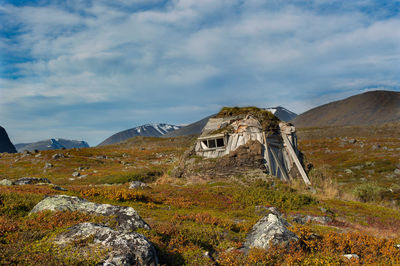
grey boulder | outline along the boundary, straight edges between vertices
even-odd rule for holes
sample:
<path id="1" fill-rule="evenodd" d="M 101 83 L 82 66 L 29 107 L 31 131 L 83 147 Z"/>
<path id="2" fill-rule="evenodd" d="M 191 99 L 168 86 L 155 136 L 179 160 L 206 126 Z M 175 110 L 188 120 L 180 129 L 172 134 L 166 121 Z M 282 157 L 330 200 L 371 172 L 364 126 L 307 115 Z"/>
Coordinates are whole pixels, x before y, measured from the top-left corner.
<path id="1" fill-rule="evenodd" d="M 70 228 L 65 232 L 55 237 L 53 242 L 61 247 L 78 242 L 85 242 L 80 240 L 91 238 L 91 243 L 86 247 L 80 247 L 79 251 L 84 254 L 86 248 L 90 249 L 94 246 L 99 247 L 107 252 L 99 259 L 102 259 L 98 265 L 157 265 L 158 261 L 155 249 L 145 236 L 135 232 L 120 232 L 112 229 L 106 226 L 90 223 L 81 223 Z M 93 252 L 88 252 L 85 254 L 93 254 Z"/>
<path id="2" fill-rule="evenodd" d="M 56 211 L 79 211 L 95 215 L 112 216 L 116 218 L 118 225 L 118 230 L 126 231 L 130 231 L 134 230 L 138 228 L 143 228 L 149 230 L 150 226 L 146 223 L 132 207 L 109 205 L 111 204 L 99 204 L 87 201 L 88 200 L 72 196 L 62 195 L 53 195 L 45 198 L 36 205 L 31 211 L 31 213 L 41 212 L 45 210 Z"/>
<path id="3" fill-rule="evenodd" d="M 276 245 L 280 245 L 289 246 L 291 242 L 298 241 L 298 237 L 294 233 L 287 229 L 288 226 L 290 226 L 286 220 L 282 218 L 278 212 L 273 212 L 275 213 L 270 213 L 258 221 L 253 227 L 251 231 L 247 236 L 244 246 L 245 251 L 247 251 L 251 248 L 257 248 L 270 249 L 271 244 Z"/>

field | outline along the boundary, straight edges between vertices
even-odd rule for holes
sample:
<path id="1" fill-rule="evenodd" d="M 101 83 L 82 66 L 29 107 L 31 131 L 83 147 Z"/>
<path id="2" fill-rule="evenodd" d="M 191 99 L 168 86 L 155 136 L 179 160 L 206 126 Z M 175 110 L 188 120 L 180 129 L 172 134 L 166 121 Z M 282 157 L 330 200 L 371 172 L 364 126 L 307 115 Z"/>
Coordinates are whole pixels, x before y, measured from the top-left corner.
<path id="1" fill-rule="evenodd" d="M 308 265 L 371 264 L 400 265 L 400 250 L 396 245 L 400 244 L 400 174 L 394 173 L 400 166 L 400 125 L 393 124 L 384 127 L 362 128 L 316 128 L 299 130 L 299 147 L 303 154 L 315 189 L 308 189 L 299 182 L 285 184 L 272 177 L 246 179 L 246 176 L 233 176 L 228 179 L 215 179 L 196 183 L 173 177 L 171 173 L 183 154 L 193 143 L 195 138 L 186 137 L 172 138 L 149 138 L 137 137 L 120 144 L 92 148 L 0 155 L 0 178 L 14 179 L 27 176 L 47 178 L 53 183 L 69 190 L 64 193 L 46 185 L 0 186 L 0 264 L 7 265 L 20 264 L 29 265 L 41 263 L 49 265 L 92 265 L 98 262 L 95 258 L 90 260 L 54 249 L 46 243 L 50 237 L 73 225 L 84 221 L 105 222 L 106 218 L 75 212 L 44 212 L 37 214 L 28 213 L 45 195 L 62 194 L 77 196 L 96 202 L 133 207 L 151 227 L 150 231 L 139 229 L 155 245 L 160 264 L 171 265 L 247 265 L 297 264 Z M 246 235 L 255 223 L 266 214 L 269 206 L 276 206 L 293 226 L 289 228 L 300 237 L 300 241 L 288 250 L 278 246 L 273 247 L 268 252 L 253 248 L 247 255 L 241 251 Z M 298 216 L 328 217 L 327 222 L 310 222 L 300 225 L 293 220 Z M 150 184 L 150 188 L 138 190 L 129 189 L 129 181 L 139 180 Z M 349 260 L 341 255 L 356 253 L 360 258 Z"/>

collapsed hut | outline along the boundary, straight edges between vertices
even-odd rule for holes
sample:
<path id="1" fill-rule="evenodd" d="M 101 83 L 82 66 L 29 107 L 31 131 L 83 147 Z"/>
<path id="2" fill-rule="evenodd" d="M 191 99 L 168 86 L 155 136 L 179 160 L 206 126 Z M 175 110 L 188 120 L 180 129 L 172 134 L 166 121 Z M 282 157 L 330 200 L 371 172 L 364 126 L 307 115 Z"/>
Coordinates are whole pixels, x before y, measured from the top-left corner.
<path id="1" fill-rule="evenodd" d="M 266 172 L 287 182 L 295 178 L 293 172 L 299 173 L 306 185 L 311 184 L 304 170 L 299 158 L 300 153 L 297 146 L 297 140 L 295 127 L 288 123 L 281 121 L 268 111 L 254 107 L 239 108 L 224 108 L 214 117 L 209 119 L 195 145 L 195 154 L 207 158 L 220 158 L 233 152 L 244 145 L 253 141 L 258 141 L 262 146 L 262 154 Z M 295 167 L 298 171 L 293 171 Z"/>

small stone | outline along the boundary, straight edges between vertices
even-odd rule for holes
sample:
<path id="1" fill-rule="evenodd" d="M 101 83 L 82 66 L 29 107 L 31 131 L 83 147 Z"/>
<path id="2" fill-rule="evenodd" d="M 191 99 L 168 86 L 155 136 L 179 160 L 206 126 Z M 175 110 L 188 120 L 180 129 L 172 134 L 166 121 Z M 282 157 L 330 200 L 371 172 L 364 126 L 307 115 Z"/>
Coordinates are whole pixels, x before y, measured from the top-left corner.
<path id="1" fill-rule="evenodd" d="M 53 155 L 52 158 L 53 159 L 65 158 L 64 154 L 58 153 L 57 153 Z"/>
<path id="2" fill-rule="evenodd" d="M 83 179 L 87 177 L 89 175 L 86 174 L 84 175 L 82 175 L 77 178 L 82 179 Z"/>
<path id="3" fill-rule="evenodd" d="M 377 145 L 374 145 L 370 148 L 373 150 L 380 149 L 381 148 L 380 144 L 375 144 Z"/>
<path id="4" fill-rule="evenodd" d="M 73 172 L 72 175 L 74 177 L 79 177 L 81 174 L 80 173 L 76 171 L 77 172 Z"/>
<path id="5" fill-rule="evenodd" d="M 35 155 L 36 158 L 41 157 L 41 154 L 39 153 Z"/>
<path id="6" fill-rule="evenodd" d="M 61 187 L 56 185 L 55 184 L 52 188 L 55 190 L 62 191 L 67 191 L 67 189 Z"/>
<path id="7" fill-rule="evenodd" d="M 141 189 L 148 188 L 148 185 L 145 183 L 138 181 L 132 181 L 130 184 L 129 189 Z"/>
<path id="8" fill-rule="evenodd" d="M 356 254 L 346 254 L 342 256 L 350 260 L 353 259 L 359 259 L 359 256 Z"/>
<path id="9" fill-rule="evenodd" d="M 347 174 L 352 174 L 353 172 L 353 171 L 349 169 L 345 169 L 344 173 L 345 172 Z"/>
<path id="10" fill-rule="evenodd" d="M 13 184 L 13 182 L 7 179 L 4 179 L 0 181 L 0 185 L 5 186 L 12 186 Z"/>
<path id="11" fill-rule="evenodd" d="M 349 138 L 348 143 L 353 144 L 354 144 L 358 141 L 355 139 L 350 139 Z"/>
<path id="12" fill-rule="evenodd" d="M 394 172 L 394 174 L 400 175 L 400 169 L 395 169 Z"/>
<path id="13" fill-rule="evenodd" d="M 44 168 L 47 169 L 49 169 L 53 167 L 53 164 L 47 162 L 47 164 L 46 162 Z"/>

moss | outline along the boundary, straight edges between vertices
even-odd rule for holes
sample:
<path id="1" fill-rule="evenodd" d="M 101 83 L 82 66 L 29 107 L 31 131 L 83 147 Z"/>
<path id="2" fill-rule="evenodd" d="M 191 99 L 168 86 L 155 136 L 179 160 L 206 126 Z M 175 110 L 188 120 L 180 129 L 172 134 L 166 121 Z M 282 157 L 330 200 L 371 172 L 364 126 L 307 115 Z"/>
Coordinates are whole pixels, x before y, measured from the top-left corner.
<path id="1" fill-rule="evenodd" d="M 244 119 L 248 114 L 252 116 L 259 121 L 264 131 L 269 134 L 273 134 L 279 132 L 279 124 L 280 120 L 275 115 L 268 111 L 255 107 L 249 106 L 251 107 L 223 107 L 220 111 L 216 116 L 216 118 L 232 117 L 236 117 L 239 119 Z"/>

